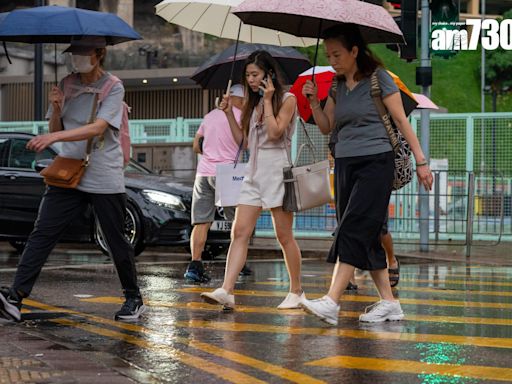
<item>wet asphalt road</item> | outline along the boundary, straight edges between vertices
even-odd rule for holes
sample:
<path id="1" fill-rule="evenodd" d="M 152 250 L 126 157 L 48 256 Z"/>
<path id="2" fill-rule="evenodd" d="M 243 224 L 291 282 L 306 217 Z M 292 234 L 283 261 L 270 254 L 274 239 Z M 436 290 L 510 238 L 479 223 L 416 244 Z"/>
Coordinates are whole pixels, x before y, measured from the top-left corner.
<path id="1" fill-rule="evenodd" d="M 138 264 L 140 283 L 149 310 L 138 323 L 122 323 L 111 320 L 122 302 L 117 275 L 107 259 L 93 250 L 84 251 L 61 249 L 53 253 L 29 300 L 25 301 L 24 322 L 20 324 L 0 323 L 0 337 L 7 341 L 10 334 L 23 336 L 0 349 L 0 383 L 22 382 L 69 383 L 79 382 L 140 383 L 429 383 L 493 383 L 512 382 L 512 268 L 443 263 L 402 264 L 401 280 L 397 292 L 406 316 L 406 321 L 371 325 L 360 324 L 356 319 L 366 306 L 377 300 L 375 290 L 367 274 L 358 275 L 359 290 L 342 297 L 342 310 L 339 327 L 331 328 L 299 310 L 278 311 L 276 307 L 287 293 L 287 273 L 282 261 L 261 260 L 250 263 L 254 271 L 253 276 L 240 278 L 236 299 L 236 312 L 224 312 L 200 301 L 200 292 L 220 285 L 223 274 L 223 263 L 210 264 L 212 282 L 202 286 L 186 284 L 182 277 L 186 264 L 185 255 L 168 255 L 156 251 L 140 258 Z M 305 261 L 303 268 L 303 282 L 307 297 L 314 298 L 324 295 L 330 280 L 331 266 L 321 261 Z M 28 376 L 12 379 L 21 366 L 12 363 L 16 355 L 21 362 L 38 361 L 47 368 L 47 377 L 37 380 Z M 11 282 L 18 256 L 2 248 L 0 252 L 0 283 L 5 286 Z M 90 369 L 73 369 L 44 361 L 53 354 L 67 355 L 71 365 L 90 364 Z M 48 345 L 42 354 L 35 348 L 25 348 L 23 354 L 17 346 L 43 339 Z"/>

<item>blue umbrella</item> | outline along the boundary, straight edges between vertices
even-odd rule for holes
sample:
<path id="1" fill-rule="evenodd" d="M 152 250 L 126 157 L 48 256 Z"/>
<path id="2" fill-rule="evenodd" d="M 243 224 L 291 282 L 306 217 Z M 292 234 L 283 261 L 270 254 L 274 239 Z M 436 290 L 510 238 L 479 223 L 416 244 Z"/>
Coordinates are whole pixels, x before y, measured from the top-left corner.
<path id="1" fill-rule="evenodd" d="M 69 43 L 73 37 L 90 36 L 100 36 L 105 37 L 108 45 L 113 45 L 127 41 L 142 39 L 140 35 L 122 19 L 115 14 L 85 10 L 77 8 L 56 6 L 42 6 L 40 7 L 14 10 L 8 13 L 0 15 L 0 41 L 31 43 Z"/>

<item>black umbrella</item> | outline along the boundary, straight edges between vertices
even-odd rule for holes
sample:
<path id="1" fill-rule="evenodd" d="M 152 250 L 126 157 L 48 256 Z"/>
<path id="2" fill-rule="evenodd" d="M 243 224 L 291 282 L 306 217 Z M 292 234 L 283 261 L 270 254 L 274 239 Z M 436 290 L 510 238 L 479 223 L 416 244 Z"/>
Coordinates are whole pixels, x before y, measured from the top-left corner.
<path id="1" fill-rule="evenodd" d="M 206 89 L 223 89 L 231 78 L 235 84 L 241 81 L 244 63 L 248 56 L 255 51 L 262 50 L 269 52 L 271 56 L 275 58 L 279 66 L 280 73 L 285 84 L 292 84 L 299 74 L 311 67 L 309 60 L 303 55 L 295 49 L 290 47 L 280 47 L 272 45 L 260 44 L 238 44 L 238 49 L 236 52 L 236 43 L 222 52 L 213 56 L 200 66 L 191 77 L 196 82 Z M 234 60 L 234 69 L 231 73 Z"/>

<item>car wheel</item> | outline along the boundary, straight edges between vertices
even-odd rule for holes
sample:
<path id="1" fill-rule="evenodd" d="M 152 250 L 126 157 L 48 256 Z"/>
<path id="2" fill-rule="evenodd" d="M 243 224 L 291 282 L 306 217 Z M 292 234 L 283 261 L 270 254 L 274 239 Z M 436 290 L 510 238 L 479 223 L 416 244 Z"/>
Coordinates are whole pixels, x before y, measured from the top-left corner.
<path id="1" fill-rule="evenodd" d="M 20 253 L 22 253 L 24 250 L 26 243 L 26 241 L 24 240 L 10 240 L 9 243 L 14 249 Z"/>
<path id="2" fill-rule="evenodd" d="M 134 206 L 128 203 L 126 208 L 125 227 L 125 235 L 134 248 L 135 257 L 142 253 L 145 248 L 142 233 L 142 226 L 140 217 Z M 108 247 L 103 237 L 103 236 L 100 228 L 96 221 L 94 233 L 94 240 L 104 255 L 109 255 Z"/>

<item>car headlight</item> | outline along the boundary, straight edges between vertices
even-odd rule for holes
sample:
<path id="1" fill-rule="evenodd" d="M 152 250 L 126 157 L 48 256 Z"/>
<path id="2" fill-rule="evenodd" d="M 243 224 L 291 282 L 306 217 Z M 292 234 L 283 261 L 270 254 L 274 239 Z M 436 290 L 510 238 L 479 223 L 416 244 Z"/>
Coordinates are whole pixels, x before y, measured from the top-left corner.
<path id="1" fill-rule="evenodd" d="M 167 193 L 159 191 L 153 190 L 143 190 L 142 192 L 143 196 L 153 203 L 167 208 L 174 209 L 182 211 L 186 211 L 186 207 L 180 198 L 174 195 Z"/>

